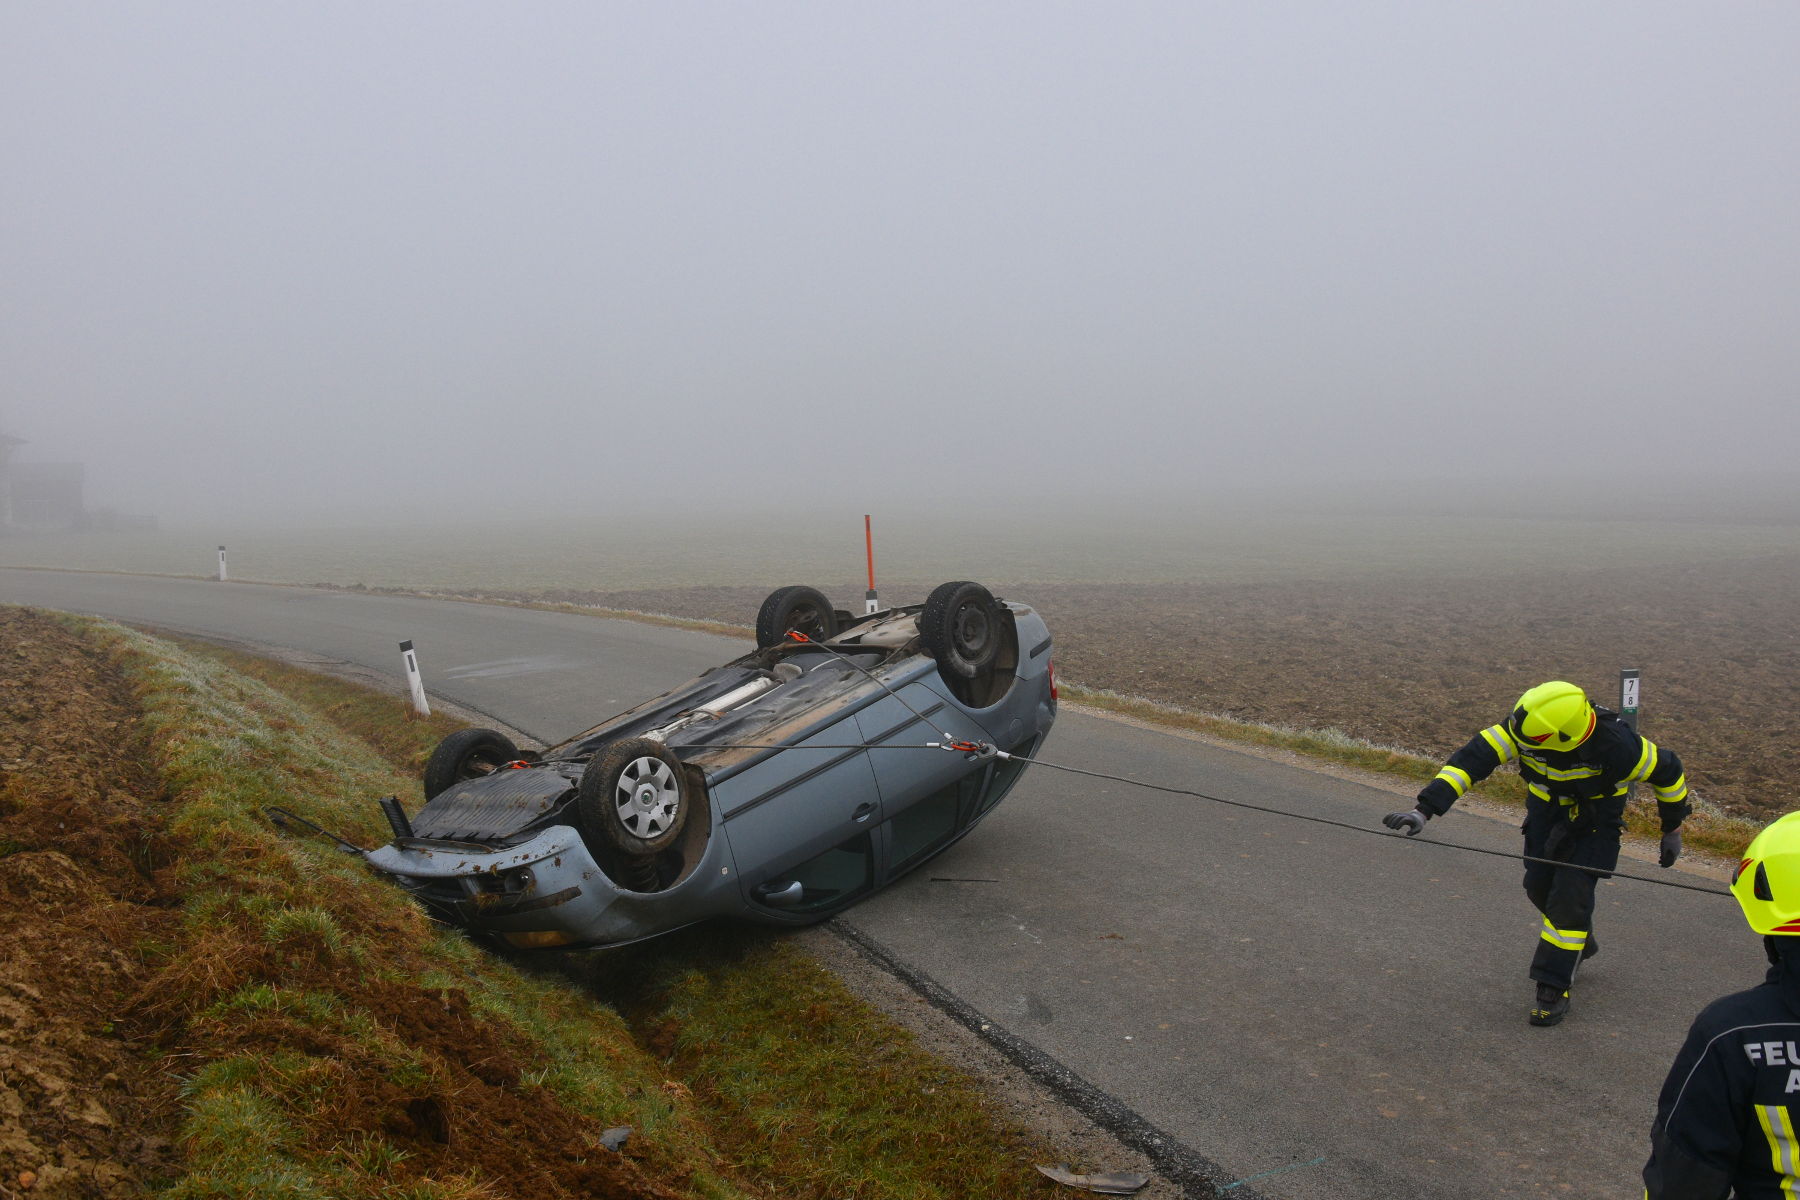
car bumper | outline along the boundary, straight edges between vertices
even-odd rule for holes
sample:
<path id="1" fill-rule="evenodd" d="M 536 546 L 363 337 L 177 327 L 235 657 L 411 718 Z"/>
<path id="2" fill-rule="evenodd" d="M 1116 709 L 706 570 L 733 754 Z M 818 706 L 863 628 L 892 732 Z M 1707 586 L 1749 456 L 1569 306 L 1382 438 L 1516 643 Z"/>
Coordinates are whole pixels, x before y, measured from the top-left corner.
<path id="1" fill-rule="evenodd" d="M 365 860 L 371 868 L 394 879 L 424 905 L 451 922 L 498 937 L 521 949 L 618 945 L 663 933 L 706 916 L 704 898 L 698 894 L 699 870 L 666 892 L 640 893 L 618 887 L 593 860 L 576 829 L 560 825 L 548 827 L 524 843 L 492 850 L 425 839 L 404 839 L 367 853 Z"/>

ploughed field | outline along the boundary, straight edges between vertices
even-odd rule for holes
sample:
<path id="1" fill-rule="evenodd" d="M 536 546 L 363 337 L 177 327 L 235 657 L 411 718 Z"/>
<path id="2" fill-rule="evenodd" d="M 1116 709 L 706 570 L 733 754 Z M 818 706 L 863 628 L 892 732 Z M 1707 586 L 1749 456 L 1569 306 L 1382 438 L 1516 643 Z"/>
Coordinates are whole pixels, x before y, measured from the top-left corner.
<path id="1" fill-rule="evenodd" d="M 1056 662 L 1060 679 L 1251 722 L 1330 730 L 1432 757 L 1445 757 L 1478 729 L 1502 719 L 1517 694 L 1543 680 L 1565 677 L 1616 707 L 1621 667 L 1643 671 L 1641 731 L 1681 755 L 1701 797 L 1738 816 L 1768 817 L 1800 806 L 1800 750 L 1794 740 L 1800 666 L 1800 557 L 1785 554 L 1675 566 L 1598 568 L 1453 578 L 1291 580 L 1220 583 L 1055 583 L 985 579 L 997 592 L 1031 604 L 1043 613 L 1057 639 Z M 536 591 L 535 598 L 741 623 L 750 622 L 769 586 Z M 769 583 L 813 582 L 845 610 L 862 608 L 862 583 L 781 579 Z M 931 585 L 883 586 L 883 603 L 918 603 Z"/>

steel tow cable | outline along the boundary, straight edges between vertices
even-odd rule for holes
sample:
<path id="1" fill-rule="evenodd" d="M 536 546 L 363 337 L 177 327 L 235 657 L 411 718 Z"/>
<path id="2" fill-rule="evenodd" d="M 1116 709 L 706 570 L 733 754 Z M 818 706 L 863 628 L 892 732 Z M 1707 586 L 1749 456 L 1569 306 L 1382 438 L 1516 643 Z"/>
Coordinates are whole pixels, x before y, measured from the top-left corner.
<path id="1" fill-rule="evenodd" d="M 1225 805 L 1386 838 L 1396 835 L 1332 819 L 1297 813 L 1214 796 L 1189 789 L 1176 788 L 1019 756 L 998 749 L 990 743 L 953 739 L 950 734 L 917 711 L 901 694 L 873 673 L 826 645 L 796 630 L 788 630 L 785 636 L 795 642 L 820 649 L 850 668 L 866 676 L 909 710 L 917 719 L 940 734 L 944 741 L 914 746 L 895 743 L 805 747 L 824 750 L 931 749 L 966 753 L 981 759 L 1000 758 L 1069 773 L 1127 784 L 1169 794 L 1189 796 Z M 1620 878 L 1708 894 L 1733 897 L 1729 891 L 1549 859 L 1448 842 L 1430 841 L 1423 844 L 1586 872 L 1601 878 Z M 796 747 L 778 744 L 729 744 L 708 743 L 673 746 L 669 749 L 791 749 Z"/>
<path id="2" fill-rule="evenodd" d="M 1388 839 L 1401 836 L 1330 818 L 1292 812 L 1186 789 L 1145 782 L 1123 776 L 1087 770 L 1000 751 L 990 744 L 948 739 L 944 743 L 810 746 L 804 748 L 827 750 L 867 750 L 928 749 L 966 753 L 983 759 L 997 758 L 1082 776 L 1121 783 L 1173 795 L 1188 796 L 1236 808 L 1325 825 Z M 1585 872 L 1601 878 L 1620 878 L 1708 894 L 1735 898 L 1730 891 L 1549 859 L 1450 842 L 1427 841 L 1422 844 Z M 669 749 L 792 749 L 796 747 L 780 744 L 739 744 L 695 743 L 678 746 L 671 745 Z"/>
<path id="3" fill-rule="evenodd" d="M 1282 810 L 1210 795 L 1188 789 L 1175 788 L 1033 759 L 1016 759 L 1055 770 L 1125 783 L 1166 793 L 1190 796 L 1229 806 L 1331 826 L 1387 839 L 1400 836 L 1337 820 Z M 1450 842 L 1428 841 L 1424 844 L 1586 872 L 1601 878 L 1619 878 L 1710 894 L 1735 898 L 1730 891 L 1560 861 Z M 998 751 L 1000 757 L 1015 757 Z"/>

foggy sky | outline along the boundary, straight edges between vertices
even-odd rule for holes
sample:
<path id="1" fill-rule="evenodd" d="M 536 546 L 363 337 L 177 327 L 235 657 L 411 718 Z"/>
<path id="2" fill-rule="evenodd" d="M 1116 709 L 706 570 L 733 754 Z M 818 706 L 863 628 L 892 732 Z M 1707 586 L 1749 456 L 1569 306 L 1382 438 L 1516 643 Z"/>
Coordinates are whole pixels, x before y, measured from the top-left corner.
<path id="1" fill-rule="evenodd" d="M 999 503 L 1165 489 L 1391 480 L 1427 490 L 1465 480 L 1632 474 L 1648 487 L 1794 469 L 1800 430 L 1800 6 L 1789 3 L 1257 3 L 87 4 L 12 0 L 0 6 L 0 431 L 29 440 L 20 457 L 87 462 L 90 500 L 175 521 L 361 511 L 391 515 L 606 511 L 657 504 L 892 511 L 917 496 Z"/>

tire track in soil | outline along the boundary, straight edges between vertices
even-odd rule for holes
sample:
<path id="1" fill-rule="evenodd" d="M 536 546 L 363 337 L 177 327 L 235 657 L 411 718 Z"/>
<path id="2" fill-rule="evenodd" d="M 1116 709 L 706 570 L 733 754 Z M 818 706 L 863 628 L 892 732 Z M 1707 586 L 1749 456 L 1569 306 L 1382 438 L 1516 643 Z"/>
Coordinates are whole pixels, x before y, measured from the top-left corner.
<path id="1" fill-rule="evenodd" d="M 151 1180 L 171 1174 L 178 1162 L 175 1081 L 142 1053 L 122 1014 L 151 974 L 133 947 L 167 934 L 177 918 L 155 876 L 164 851 L 157 837 L 159 790 L 146 764 L 136 707 L 117 671 L 92 645 L 40 614 L 0 608 L 0 786 L 0 928 L 5 928 L 7 953 L 0 961 L 0 1186 L 42 1194 L 120 1197 L 144 1195 Z"/>

